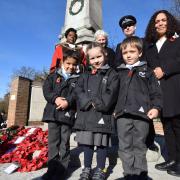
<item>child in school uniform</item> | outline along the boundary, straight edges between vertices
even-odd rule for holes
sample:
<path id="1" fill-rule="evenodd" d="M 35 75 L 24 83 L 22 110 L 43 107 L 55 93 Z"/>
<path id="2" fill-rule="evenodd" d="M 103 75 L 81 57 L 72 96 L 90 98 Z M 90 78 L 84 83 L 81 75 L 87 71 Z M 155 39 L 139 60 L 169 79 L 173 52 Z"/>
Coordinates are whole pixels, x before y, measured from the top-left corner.
<path id="1" fill-rule="evenodd" d="M 43 179 L 48 180 L 53 180 L 64 179 L 66 170 L 67 170 L 70 159 L 70 147 L 69 143 L 71 131 L 72 127 L 74 123 L 74 118 L 76 110 L 76 104 L 74 100 L 73 95 L 74 89 L 79 75 L 76 72 L 76 68 L 78 64 L 79 58 L 78 53 L 72 50 L 67 50 L 63 55 L 63 60 L 60 61 L 59 68 L 56 68 L 55 72 L 51 73 L 44 82 L 43 89 L 44 96 L 47 102 L 46 106 L 44 110 L 43 118 L 43 122 L 48 123 L 48 169 L 46 173 L 42 177 Z"/>
<path id="2" fill-rule="evenodd" d="M 138 60 L 142 54 L 143 45 L 142 41 L 139 37 L 133 36 L 127 38 L 122 42 L 120 47 L 122 52 L 122 55 L 124 60 L 124 64 L 121 64 L 117 69 L 119 76 L 120 81 L 119 84 L 119 94 L 117 103 L 114 112 L 114 116 L 117 121 L 117 128 L 119 143 L 119 155 L 122 161 L 125 179 L 128 180 L 144 180 L 148 179 L 147 171 L 147 163 L 146 156 L 147 148 L 145 143 L 147 135 L 148 135 L 149 125 L 148 121 L 152 121 L 155 117 L 156 118 L 161 110 L 162 106 L 162 98 L 160 86 L 152 70 L 148 69 L 146 62 Z"/>
<path id="3" fill-rule="evenodd" d="M 106 56 L 107 54 L 104 49 L 99 43 L 93 42 L 87 48 L 87 58 L 92 69 L 80 75 L 75 90 L 77 105 L 77 118 L 75 122 L 74 128 L 77 130 L 76 135 L 76 140 L 83 149 L 84 155 L 84 167 L 80 176 L 80 180 L 88 180 L 91 178 L 94 180 L 105 180 L 106 176 L 105 164 L 107 152 L 107 148 L 110 142 L 109 143 L 110 136 L 112 132 L 112 127 L 111 123 L 112 113 L 114 109 L 117 98 L 118 89 L 117 89 L 119 81 L 117 74 L 107 63 Z M 96 150 L 97 154 L 96 158 L 97 164 L 96 170 L 92 176 L 91 172 L 92 159 L 93 155 L 95 146 L 98 148 Z"/>

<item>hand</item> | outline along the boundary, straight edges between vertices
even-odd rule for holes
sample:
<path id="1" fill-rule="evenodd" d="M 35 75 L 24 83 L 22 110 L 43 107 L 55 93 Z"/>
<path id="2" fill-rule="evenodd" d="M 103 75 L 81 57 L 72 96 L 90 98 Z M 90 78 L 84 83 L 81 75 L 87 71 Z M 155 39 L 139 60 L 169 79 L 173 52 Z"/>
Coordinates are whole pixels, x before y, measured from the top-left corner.
<path id="1" fill-rule="evenodd" d="M 67 100 L 62 100 L 61 104 L 58 104 L 60 105 L 55 108 L 58 109 L 62 109 L 63 110 L 67 108 L 68 107 L 68 103 Z"/>
<path id="2" fill-rule="evenodd" d="M 153 119 L 158 117 L 159 111 L 156 109 L 150 109 L 147 114 L 147 116 L 150 118 L 148 119 Z"/>
<path id="3" fill-rule="evenodd" d="M 65 98 L 63 97 L 57 97 L 55 100 L 55 104 L 58 106 L 60 106 L 64 99 L 65 101 Z"/>
<path id="4" fill-rule="evenodd" d="M 63 100 L 62 105 L 61 103 L 61 107 L 63 110 L 67 108 L 68 106 L 68 101 L 67 100 Z"/>
<path id="5" fill-rule="evenodd" d="M 164 73 L 161 68 L 162 67 L 156 67 L 154 70 L 155 75 L 157 79 L 161 79 L 164 75 Z"/>

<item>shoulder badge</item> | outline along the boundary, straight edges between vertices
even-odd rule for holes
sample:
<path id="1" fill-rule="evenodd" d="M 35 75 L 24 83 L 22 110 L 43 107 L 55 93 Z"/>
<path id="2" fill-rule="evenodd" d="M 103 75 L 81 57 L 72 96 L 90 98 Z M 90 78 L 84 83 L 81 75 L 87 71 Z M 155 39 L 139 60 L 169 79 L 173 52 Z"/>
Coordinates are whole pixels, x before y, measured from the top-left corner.
<path id="1" fill-rule="evenodd" d="M 146 77 L 146 72 L 139 72 L 139 76 L 144 77 L 142 78 Z"/>

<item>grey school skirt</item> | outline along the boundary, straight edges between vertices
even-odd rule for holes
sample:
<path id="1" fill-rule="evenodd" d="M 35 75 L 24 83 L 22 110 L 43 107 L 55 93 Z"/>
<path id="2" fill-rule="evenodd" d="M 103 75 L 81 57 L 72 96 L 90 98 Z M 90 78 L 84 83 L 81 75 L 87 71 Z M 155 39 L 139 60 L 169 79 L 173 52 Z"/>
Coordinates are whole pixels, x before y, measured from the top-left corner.
<path id="1" fill-rule="evenodd" d="M 110 134 L 100 133 L 95 133 L 88 131 L 77 131 L 76 134 L 75 140 L 80 144 L 87 145 L 102 146 L 111 146 L 111 141 Z"/>

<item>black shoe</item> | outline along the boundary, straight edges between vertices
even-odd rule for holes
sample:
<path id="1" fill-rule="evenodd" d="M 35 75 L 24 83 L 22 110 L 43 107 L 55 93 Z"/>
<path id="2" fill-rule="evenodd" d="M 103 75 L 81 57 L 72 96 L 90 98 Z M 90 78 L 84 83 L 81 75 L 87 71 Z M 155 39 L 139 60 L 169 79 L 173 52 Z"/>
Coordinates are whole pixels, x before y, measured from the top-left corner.
<path id="1" fill-rule="evenodd" d="M 175 163 L 174 165 L 170 167 L 167 171 L 167 173 L 171 175 L 180 177 L 180 163 Z"/>
<path id="2" fill-rule="evenodd" d="M 103 170 L 99 168 L 97 168 L 93 175 L 92 180 L 105 180 L 106 178 L 106 170 L 107 169 Z"/>
<path id="3" fill-rule="evenodd" d="M 152 151 L 158 152 L 159 150 L 158 146 L 155 144 L 153 144 L 149 146 L 148 149 Z"/>
<path id="4" fill-rule="evenodd" d="M 127 180 L 132 180 L 132 175 L 130 175 L 128 174 L 124 176 L 124 179 Z"/>
<path id="5" fill-rule="evenodd" d="M 65 180 L 66 178 L 66 174 L 64 173 L 59 174 L 61 173 L 57 173 L 53 172 L 55 173 L 51 173 L 48 171 L 40 177 L 42 178 L 40 179 L 45 180 Z"/>
<path id="6" fill-rule="evenodd" d="M 144 172 L 141 172 L 139 176 L 139 180 L 148 180 L 148 172 L 146 171 L 142 171 Z"/>
<path id="7" fill-rule="evenodd" d="M 139 174 L 141 175 L 132 174 L 128 174 L 123 178 L 126 180 L 148 180 L 148 175 L 146 174 L 149 174 L 145 171 L 144 171 Z"/>
<path id="8" fill-rule="evenodd" d="M 50 180 L 52 175 L 50 175 L 50 173 L 48 171 L 40 177 L 42 178 L 40 179 L 45 180 Z"/>
<path id="9" fill-rule="evenodd" d="M 80 175 L 80 179 L 78 180 L 90 180 L 91 178 L 91 168 L 87 167 L 85 167 L 82 171 L 82 173 Z"/>
<path id="10" fill-rule="evenodd" d="M 155 168 L 159 170 L 164 171 L 168 170 L 169 168 L 175 164 L 175 161 L 173 160 L 169 161 L 168 161 L 158 164 L 155 165 Z"/>
<path id="11" fill-rule="evenodd" d="M 140 177 L 140 175 L 137 175 L 133 174 L 135 175 L 129 174 L 123 177 L 125 178 L 123 179 L 128 180 L 141 180 Z M 145 180 L 144 178 L 143 180 Z"/>

